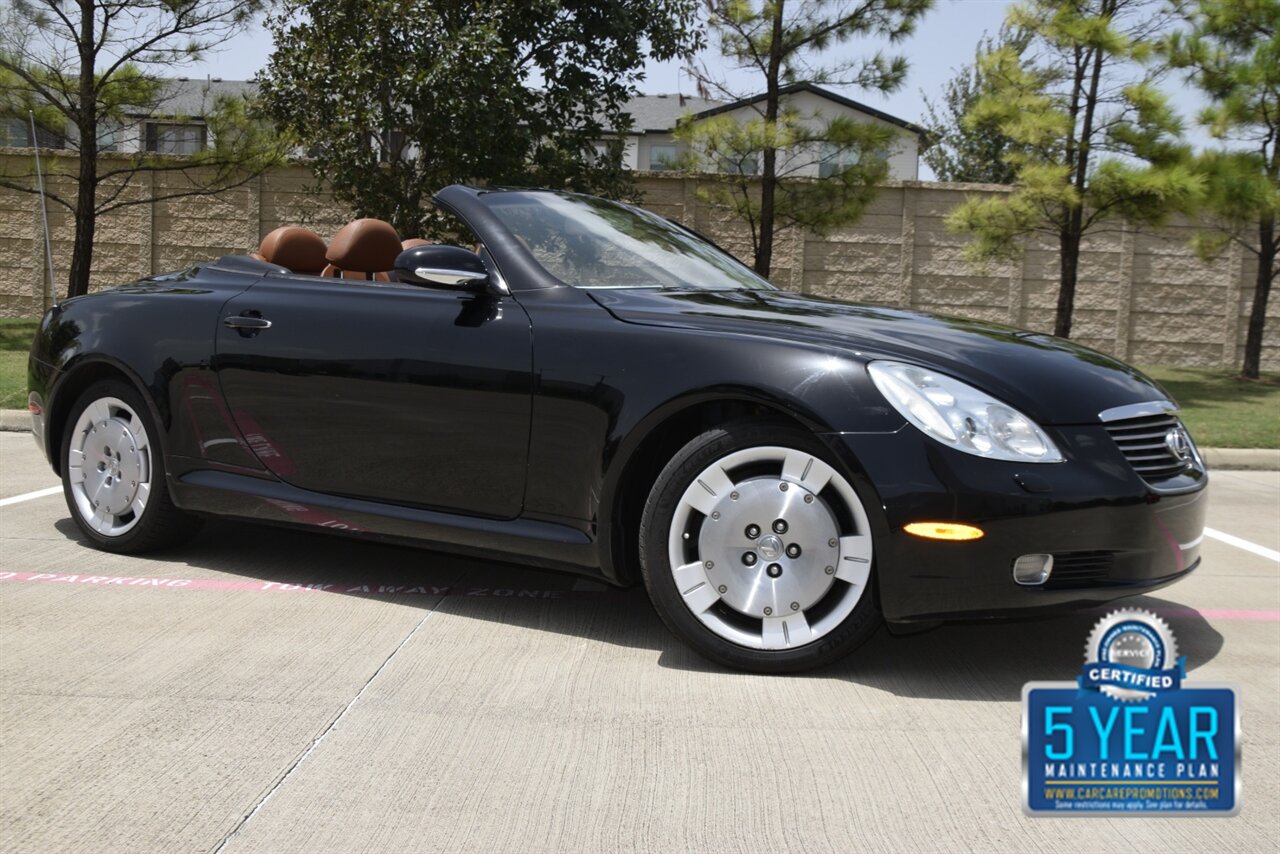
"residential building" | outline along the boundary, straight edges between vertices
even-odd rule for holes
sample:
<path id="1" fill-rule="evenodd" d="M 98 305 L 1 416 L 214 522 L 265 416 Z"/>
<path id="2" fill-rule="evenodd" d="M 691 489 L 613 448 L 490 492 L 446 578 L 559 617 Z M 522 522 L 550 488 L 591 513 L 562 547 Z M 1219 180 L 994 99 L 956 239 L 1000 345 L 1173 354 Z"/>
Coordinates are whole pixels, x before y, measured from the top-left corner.
<path id="1" fill-rule="evenodd" d="M 150 152 L 160 154 L 191 154 L 213 143 L 204 117 L 219 97 L 251 95 L 256 88 L 253 82 L 179 78 L 171 81 L 155 109 L 129 114 L 123 122 L 104 122 L 99 131 L 100 152 Z M 637 95 L 626 104 L 633 124 L 624 134 L 623 166 L 636 171 L 665 171 L 675 168 L 685 151 L 673 134 L 680 120 L 687 116 L 695 120 L 725 114 L 745 122 L 764 113 L 764 94 L 732 102 L 673 94 Z M 919 153 L 928 143 L 927 133 L 918 126 L 818 86 L 804 83 L 782 87 L 781 95 L 784 108 L 797 112 L 805 122 L 819 123 L 840 116 L 890 127 L 895 133 L 889 155 L 889 179 L 917 180 Z M 783 153 L 789 175 L 825 177 L 844 164 L 845 151 L 826 150 Z M 30 127 L 24 118 L 0 119 L 0 146 L 30 146 Z M 74 126 L 61 131 L 37 128 L 41 147 L 76 147 Z M 760 166 L 757 158 L 720 166 L 721 170 L 755 172 Z M 405 147 L 395 131 L 384 135 L 383 146 Z M 608 140 L 620 136 L 611 128 L 596 146 L 603 154 Z"/>
<path id="2" fill-rule="evenodd" d="M 674 131 L 681 117 L 688 116 L 695 120 L 726 114 L 744 122 L 763 115 L 765 96 L 761 94 L 731 102 L 674 95 L 649 95 L 634 97 L 627 105 L 633 120 L 632 128 L 625 136 L 624 165 L 635 170 L 660 171 L 672 168 L 685 152 L 684 146 L 675 139 Z M 894 180 L 917 180 L 919 172 L 919 154 L 928 144 L 928 133 L 919 126 L 814 84 L 800 83 L 783 87 L 780 92 L 783 107 L 797 112 L 803 121 L 817 125 L 834 117 L 845 117 L 889 127 L 895 132 L 889 152 L 889 179 Z M 841 162 L 842 152 L 826 150 L 817 152 L 791 152 L 783 155 L 789 161 L 787 173 L 795 176 L 824 177 L 846 164 Z M 755 172 L 759 167 L 758 161 L 721 165 L 723 170 Z"/>
<path id="3" fill-rule="evenodd" d="M 255 91 L 254 83 L 243 81 L 225 81 L 214 78 L 194 79 L 178 78 L 167 82 L 156 104 L 150 109 L 126 109 L 123 120 L 102 120 L 98 130 L 98 151 L 103 152 L 137 153 L 142 151 L 159 154 L 190 155 L 213 143 L 204 117 L 220 97 L 240 97 Z M 30 121 L 24 117 L 0 118 L 0 147 L 30 147 L 31 141 Z M 74 125 L 69 124 L 64 128 L 48 128 L 37 125 L 36 130 L 40 147 L 78 149 L 79 134 Z"/>

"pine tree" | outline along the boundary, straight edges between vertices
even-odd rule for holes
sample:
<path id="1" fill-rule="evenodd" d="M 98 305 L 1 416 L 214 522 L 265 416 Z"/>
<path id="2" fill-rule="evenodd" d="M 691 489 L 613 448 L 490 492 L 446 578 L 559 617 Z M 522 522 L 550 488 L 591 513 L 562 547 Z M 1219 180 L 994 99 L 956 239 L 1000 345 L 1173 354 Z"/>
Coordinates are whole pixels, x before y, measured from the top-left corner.
<path id="1" fill-rule="evenodd" d="M 925 125 L 934 141 L 921 155 L 939 181 L 1005 184 L 1013 184 L 1017 173 L 1006 158 L 1017 148 L 1017 143 L 996 127 L 986 126 L 971 127 L 963 121 L 982 95 L 987 85 L 978 59 L 1004 45 L 1009 45 L 1021 53 L 1026 47 L 1026 38 L 1003 27 L 997 39 L 984 38 L 975 53 L 975 61 L 960 67 L 944 87 L 940 105 L 925 95 L 926 117 Z"/>
<path id="2" fill-rule="evenodd" d="M 1189 71 L 1189 79 L 1213 102 L 1199 115 L 1199 121 L 1224 148 L 1204 153 L 1195 164 L 1205 179 L 1204 213 L 1218 225 L 1197 235 L 1195 246 L 1206 259 L 1215 256 L 1232 241 L 1257 257 L 1257 269 L 1241 374 L 1250 380 L 1259 378 L 1268 298 L 1280 265 L 1280 234 L 1277 216 L 1280 212 L 1280 0 L 1196 0 L 1179 4 L 1179 11 L 1189 26 L 1189 32 L 1172 34 L 1165 47 L 1174 66 Z"/>
<path id="3" fill-rule="evenodd" d="M 934 5 L 932 0 L 766 0 L 758 4 L 744 0 L 706 0 L 708 21 L 722 55 L 733 65 L 764 78 L 752 93 L 737 92 L 701 66 L 691 67 L 703 95 L 736 100 L 764 91 L 764 97 L 752 104 L 758 115 L 742 123 L 724 115 L 682 125 L 676 136 L 690 148 L 684 164 L 696 172 L 715 167 L 728 174 L 700 188 L 702 199 L 748 223 L 753 244 L 755 272 L 769 276 L 776 231 L 798 226 L 819 233 L 855 221 L 870 203 L 888 173 L 887 157 L 895 133 L 891 127 L 839 117 L 805 114 L 791 104 L 784 90 L 790 84 L 849 85 L 876 92 L 893 92 L 903 84 L 908 68 L 907 58 L 876 52 L 868 56 L 851 55 L 822 64 L 816 62 L 827 49 L 866 37 L 893 43 L 911 34 L 919 18 Z M 816 180 L 797 180 L 817 156 L 828 162 L 827 174 Z"/>
<path id="4" fill-rule="evenodd" d="M 1057 240 L 1060 257 L 1060 283 L 1053 334 L 1070 337 L 1082 240 L 1087 233 L 1109 220 L 1125 219 L 1132 223 L 1157 224 L 1175 210 L 1189 209 L 1200 195 L 1201 179 L 1190 167 L 1188 149 L 1179 143 L 1181 124 L 1156 86 L 1163 70 L 1151 62 L 1156 44 L 1170 23 L 1163 0 L 1029 0 L 1010 9 L 1007 26 L 1026 33 L 1030 41 L 1024 53 L 1007 44 L 982 56 L 978 62 L 987 87 L 964 120 L 970 128 L 993 128 L 1017 143 L 1005 158 L 1015 171 L 1014 192 L 999 198 L 971 198 L 954 210 L 948 220 L 953 228 L 975 235 L 968 251 L 976 258 L 1013 254 L 1025 235 L 1043 234 Z"/>

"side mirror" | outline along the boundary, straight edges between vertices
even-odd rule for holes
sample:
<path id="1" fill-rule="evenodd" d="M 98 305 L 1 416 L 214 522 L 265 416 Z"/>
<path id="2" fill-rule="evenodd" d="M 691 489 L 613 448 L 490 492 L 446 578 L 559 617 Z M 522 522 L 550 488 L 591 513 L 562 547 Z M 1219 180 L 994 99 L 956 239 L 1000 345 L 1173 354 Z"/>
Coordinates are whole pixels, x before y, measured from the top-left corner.
<path id="1" fill-rule="evenodd" d="M 489 274 L 481 258 L 474 252 L 457 246 L 429 244 L 406 249 L 395 259 L 394 268 L 400 282 L 430 286 L 440 286 L 465 290 L 484 290 L 489 284 Z"/>

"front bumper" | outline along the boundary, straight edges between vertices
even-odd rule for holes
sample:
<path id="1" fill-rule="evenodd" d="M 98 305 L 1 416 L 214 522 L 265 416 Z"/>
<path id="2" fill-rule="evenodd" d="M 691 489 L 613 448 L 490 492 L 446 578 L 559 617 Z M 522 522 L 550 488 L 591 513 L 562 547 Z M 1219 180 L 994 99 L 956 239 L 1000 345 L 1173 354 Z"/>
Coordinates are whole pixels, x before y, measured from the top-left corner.
<path id="1" fill-rule="evenodd" d="M 55 369 L 50 365 L 32 355 L 28 360 L 28 409 L 31 419 L 31 432 L 34 440 L 46 458 L 52 464 L 51 450 L 48 446 L 46 435 L 48 390 L 51 384 Z"/>
<path id="2" fill-rule="evenodd" d="M 1056 427 L 1052 433 L 1067 462 L 1052 464 L 1024 464 L 983 459 L 942 446 L 908 425 L 893 434 L 829 434 L 824 438 L 855 474 L 875 530 L 877 579 L 882 610 L 889 621 L 986 618 L 1084 607 L 1154 590 L 1182 578 L 1198 567 L 1207 503 L 1207 478 L 1177 494 L 1154 490 L 1137 475 L 1101 426 Z M 979 540 L 954 542 L 923 539 L 903 532 L 905 524 L 923 521 L 959 522 L 980 527 L 986 534 Z M 1041 586 L 1022 586 L 1013 580 L 1012 563 L 1024 554 L 1054 554 L 1054 574 Z"/>

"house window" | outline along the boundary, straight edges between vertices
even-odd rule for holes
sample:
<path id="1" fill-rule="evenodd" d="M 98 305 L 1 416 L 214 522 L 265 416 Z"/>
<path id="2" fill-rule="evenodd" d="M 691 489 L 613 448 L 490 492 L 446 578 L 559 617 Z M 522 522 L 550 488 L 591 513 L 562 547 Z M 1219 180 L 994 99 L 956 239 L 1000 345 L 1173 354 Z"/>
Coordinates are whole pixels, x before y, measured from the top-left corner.
<path id="1" fill-rule="evenodd" d="M 0 118 L 0 147 L 32 147 L 29 120 L 20 118 L 11 117 L 9 118 Z M 36 129 L 38 146 L 44 148 L 65 148 L 65 141 L 62 136 L 49 130 L 43 126 L 37 125 Z"/>
<path id="2" fill-rule="evenodd" d="M 24 120 L 16 118 L 2 118 L 0 122 L 0 146 L 7 147 L 27 147 L 29 143 L 29 128 Z"/>
<path id="3" fill-rule="evenodd" d="M 851 146 L 842 146 L 830 142 L 824 143 L 822 159 L 819 164 L 819 178 L 830 178 L 857 164 L 861 157 L 861 151 Z"/>
<path id="4" fill-rule="evenodd" d="M 202 124 L 148 123 L 146 131 L 146 148 L 148 152 L 162 154 L 187 155 L 193 154 L 205 148 L 207 143 L 207 127 Z"/>
<path id="5" fill-rule="evenodd" d="M 753 152 L 748 154 L 736 155 L 725 155 L 720 158 L 720 171 L 727 174 L 755 175 L 759 173 L 759 162 L 757 153 Z"/>
<path id="6" fill-rule="evenodd" d="M 97 147 L 99 152 L 113 152 L 120 151 L 124 134 L 122 125 L 118 122 L 107 120 L 99 122 L 97 133 Z"/>
<path id="7" fill-rule="evenodd" d="M 656 171 L 672 170 L 676 168 L 677 154 L 677 146 L 673 144 L 652 144 L 649 150 L 650 169 Z"/>

